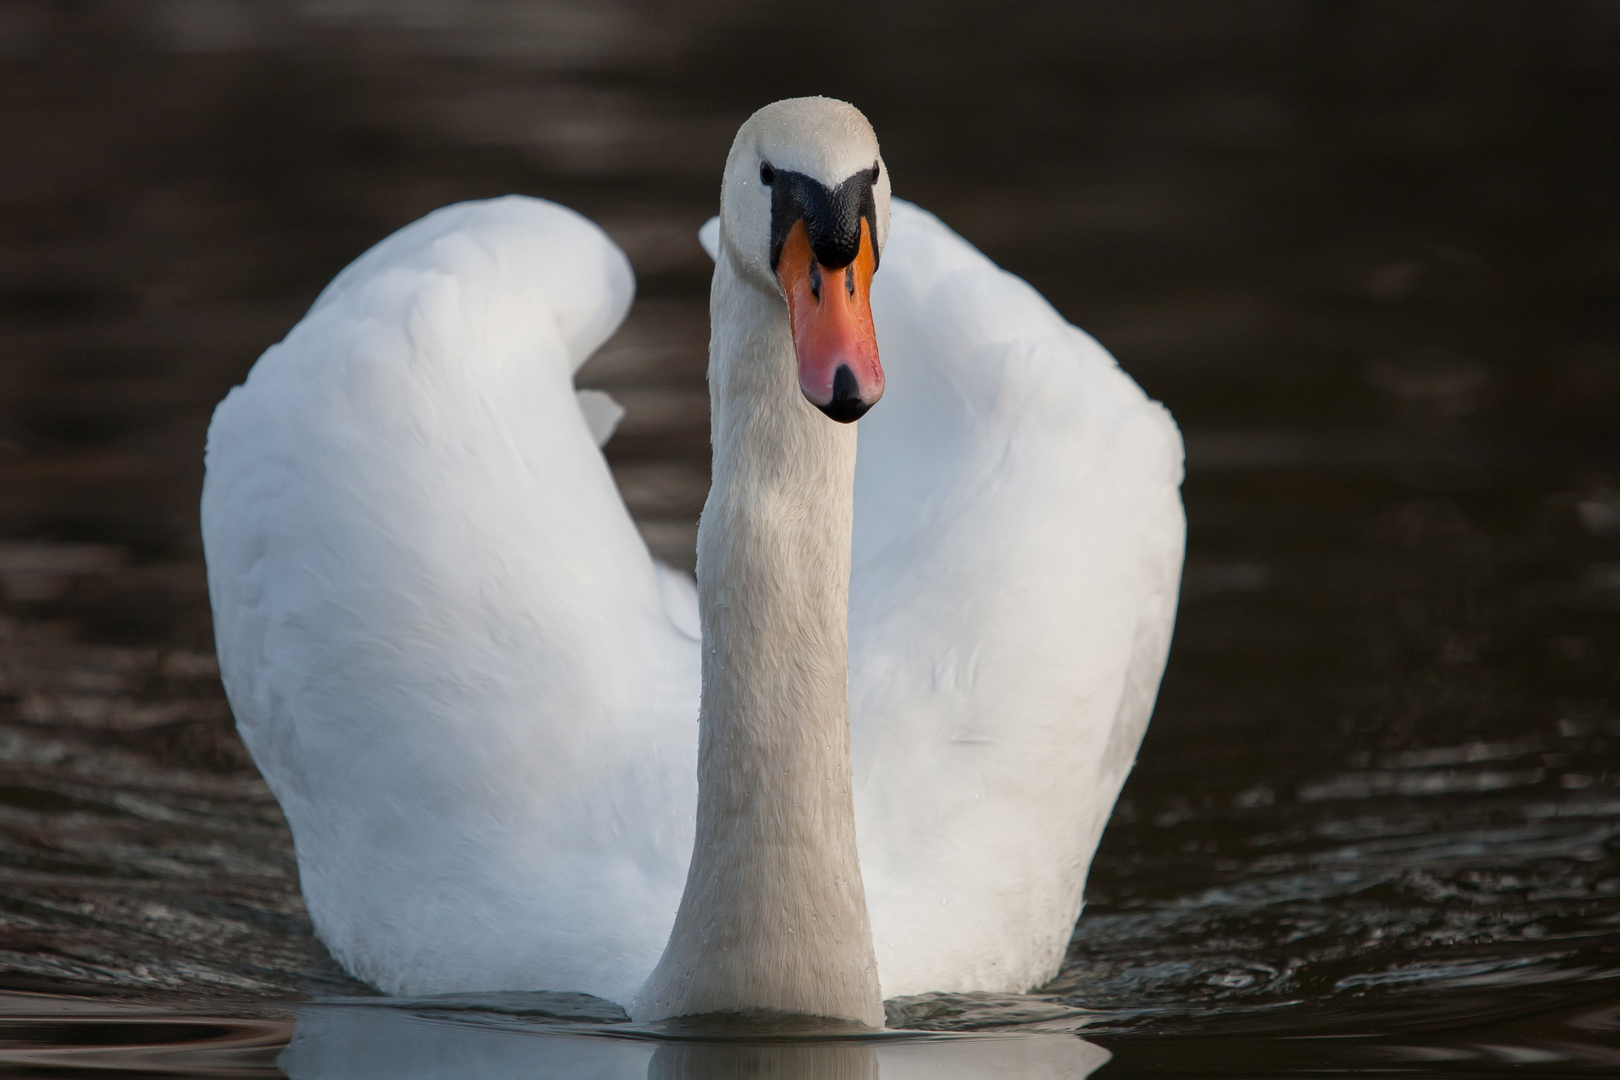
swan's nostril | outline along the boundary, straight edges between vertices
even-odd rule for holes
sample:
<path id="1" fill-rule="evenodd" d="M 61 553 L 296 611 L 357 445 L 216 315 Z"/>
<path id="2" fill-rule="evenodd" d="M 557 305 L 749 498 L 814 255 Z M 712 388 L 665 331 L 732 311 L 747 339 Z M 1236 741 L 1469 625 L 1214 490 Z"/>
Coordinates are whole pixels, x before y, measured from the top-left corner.
<path id="1" fill-rule="evenodd" d="M 856 378 L 848 364 L 839 365 L 834 377 L 831 400 L 827 404 L 819 406 L 826 415 L 840 423 L 850 423 L 858 419 L 870 408 L 870 404 L 862 400 Z"/>

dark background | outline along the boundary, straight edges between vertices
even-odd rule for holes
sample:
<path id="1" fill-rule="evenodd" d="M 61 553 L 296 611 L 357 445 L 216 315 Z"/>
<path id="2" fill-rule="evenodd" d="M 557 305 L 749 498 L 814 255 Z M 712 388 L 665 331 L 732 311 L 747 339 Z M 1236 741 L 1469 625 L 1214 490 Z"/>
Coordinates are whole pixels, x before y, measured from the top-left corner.
<path id="1" fill-rule="evenodd" d="M 630 409 L 607 454 L 655 553 L 688 567 L 707 475 L 707 261 L 696 244 L 735 127 L 763 102 L 809 92 L 851 99 L 874 121 L 899 195 L 926 206 L 1100 339 L 1181 424 L 1188 443 L 1189 552 L 1180 624 L 1156 719 L 1096 865 L 1071 963 L 1044 1003 L 1112 1009 L 1120 1026 L 1261 1015 L 1253 1010 L 1459 986 L 1523 1002 L 1531 987 L 1587 992 L 1619 968 L 1620 823 L 1620 332 L 1620 1 L 1142 0 L 1126 3 L 805 5 L 407 0 L 6 2 L 0 18 L 0 985 L 90 992 L 279 995 L 336 988 L 354 992 L 309 936 L 283 824 L 235 737 L 215 672 L 195 511 L 209 411 L 342 266 L 387 233 L 444 203 L 517 191 L 560 200 L 599 221 L 632 256 L 641 290 L 628 326 L 581 375 Z M 950 1025 L 984 1003 L 920 1002 L 905 1019 Z"/>

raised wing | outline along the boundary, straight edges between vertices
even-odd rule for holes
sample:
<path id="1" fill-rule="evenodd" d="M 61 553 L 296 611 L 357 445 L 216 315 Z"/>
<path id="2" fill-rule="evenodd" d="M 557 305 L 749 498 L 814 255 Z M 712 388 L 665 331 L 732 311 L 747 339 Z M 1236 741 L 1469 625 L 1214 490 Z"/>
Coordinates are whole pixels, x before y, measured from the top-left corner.
<path id="1" fill-rule="evenodd" d="M 1021 990 L 1054 976 L 1071 934 L 1092 855 L 1148 722 L 1169 645 L 1184 547 L 1181 439 L 1166 409 L 1149 399 L 1096 341 L 1062 319 L 1028 284 L 1002 271 L 931 215 L 896 199 L 889 238 L 871 295 L 887 389 L 882 403 L 860 421 L 850 625 L 852 719 L 859 846 L 885 996 L 967 988 Z"/>
<path id="2" fill-rule="evenodd" d="M 386 239 L 341 273 L 283 342 L 270 349 L 217 409 L 209 434 L 202 520 L 222 674 L 244 739 L 284 809 L 296 840 L 306 901 L 321 937 L 351 970 L 391 993 L 422 993 L 500 987 L 578 989 L 627 1002 L 662 952 L 680 895 L 692 839 L 698 686 L 695 597 L 690 585 L 656 567 L 630 520 L 597 445 L 617 419 L 611 401 L 575 397 L 572 373 L 623 319 L 634 290 L 628 260 L 593 223 L 540 199 L 510 198 L 446 207 Z"/>

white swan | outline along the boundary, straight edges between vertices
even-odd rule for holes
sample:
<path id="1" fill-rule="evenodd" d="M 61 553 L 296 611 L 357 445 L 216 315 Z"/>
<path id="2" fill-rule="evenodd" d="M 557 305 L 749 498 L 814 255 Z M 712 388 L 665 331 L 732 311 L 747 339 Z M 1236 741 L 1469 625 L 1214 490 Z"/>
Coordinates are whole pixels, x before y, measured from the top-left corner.
<path id="1" fill-rule="evenodd" d="M 1171 634 L 1184 538 L 1177 428 L 1096 343 L 925 212 L 895 200 L 870 127 L 853 106 L 814 97 L 767 106 L 742 127 L 727 161 L 717 233 L 711 222 L 714 483 L 699 530 L 699 587 L 648 557 L 598 449 L 617 417 L 604 395 L 574 394 L 571 375 L 622 321 L 634 289 L 628 261 L 595 225 L 557 205 L 519 196 L 447 207 L 387 238 L 348 267 L 218 408 L 209 432 L 202 521 L 222 673 L 242 735 L 288 817 L 312 922 L 350 972 L 391 994 L 541 988 L 587 992 L 628 1005 L 638 1019 L 745 1008 L 882 1020 L 880 997 L 940 990 L 1023 991 L 1055 975 L 1079 912 L 1088 865 L 1150 715 Z"/>

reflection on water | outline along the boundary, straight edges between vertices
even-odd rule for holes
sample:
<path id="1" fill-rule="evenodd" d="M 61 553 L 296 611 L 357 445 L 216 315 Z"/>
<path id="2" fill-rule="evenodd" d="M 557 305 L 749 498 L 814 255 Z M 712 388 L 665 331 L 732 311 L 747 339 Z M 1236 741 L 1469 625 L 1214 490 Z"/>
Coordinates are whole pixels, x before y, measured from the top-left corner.
<path id="1" fill-rule="evenodd" d="M 1084 1033 L 1116 1055 L 1098 1074 L 1372 1067 L 1449 1072 L 1530 1066 L 1612 1072 L 1620 867 L 1620 360 L 1614 322 L 1620 205 L 1612 196 L 1612 119 L 1620 103 L 1620 17 L 1606 4 L 1475 5 L 1190 0 L 1134 5 L 874 3 L 832 49 L 790 9 L 742 3 L 431 0 L 326 3 L 18 0 L 0 10 L 0 133 L 19 153 L 0 172 L 0 985 L 141 999 L 160 1013 L 20 1005 L 1 1016 L 5 1064 L 117 1048 L 246 1040 L 241 1069 L 262 1069 L 291 1030 L 266 1001 L 360 993 L 311 937 L 283 820 L 236 739 L 214 667 L 195 516 L 208 411 L 343 264 L 384 234 L 446 201 L 520 191 L 568 202 L 602 223 L 633 259 L 640 287 L 631 321 L 582 374 L 629 408 L 608 453 L 623 494 L 655 551 L 688 566 L 707 477 L 706 260 L 694 241 L 735 125 L 762 101 L 822 90 L 854 99 L 874 118 L 900 193 L 929 207 L 1105 342 L 1187 432 L 1189 555 L 1177 636 L 1155 721 L 1097 859 L 1067 964 L 1035 995 L 929 995 L 889 1002 L 890 1024 L 936 1031 Z M 391 1024 L 412 1069 L 486 1044 L 630 1056 L 677 1073 L 721 1047 L 554 1034 L 616 1016 L 503 1011 L 310 1007 L 287 1061 L 316 1060 Z M 863 1045 L 884 1071 L 980 1043 Z M 984 1042 L 1002 1060 L 1086 1044 Z"/>
<path id="2" fill-rule="evenodd" d="M 852 1037 L 840 1039 L 730 1037 L 717 1039 L 687 1030 L 678 1041 L 655 1039 L 654 1032 L 630 1028 L 611 1034 L 580 1028 L 570 1030 L 524 1010 L 491 1013 L 315 1004 L 298 1009 L 296 1034 L 277 1062 L 294 1080 L 391 1078 L 568 1076 L 620 1080 L 701 1080 L 730 1077 L 769 1077 L 781 1080 L 956 1080 L 1008 1077 L 1082 1080 L 1110 1058 L 1108 1052 L 1075 1036 L 1059 1034 Z"/>
<path id="3" fill-rule="evenodd" d="M 111 1002 L 40 995 L 0 994 L 0 1071 L 7 1075 L 138 1074 L 227 1076 L 278 1075 L 272 1064 L 292 1034 L 293 1024 L 285 1018 L 254 1014 L 256 1009 L 216 1008 L 213 1015 L 202 1015 L 196 1010 L 166 1010 Z"/>
<path id="4" fill-rule="evenodd" d="M 1028 1031 L 964 1034 L 893 1032 L 827 1037 L 754 1025 L 656 1030 L 591 1016 L 602 1004 L 561 995 L 476 995 L 386 1004 L 334 1000 L 296 1008 L 212 1002 L 212 1016 L 195 1005 L 168 1009 L 37 995 L 0 995 L 0 1068 L 11 1074 L 81 1073 L 186 1076 L 398 1077 L 737 1078 L 1026 1078 L 1030 1080 L 1235 1075 L 1273 1078 L 1355 1076 L 1496 1076 L 1511 1071 L 1520 1075 L 1609 1076 L 1620 1066 L 1620 1007 L 1590 992 L 1581 1000 L 1531 990 L 1512 1009 L 1486 995 L 1462 993 L 1403 1003 L 1399 1009 L 1351 1008 L 1298 1017 L 1286 1031 L 1261 1022 L 1247 1031 L 1081 1037 L 1068 1033 Z"/>

